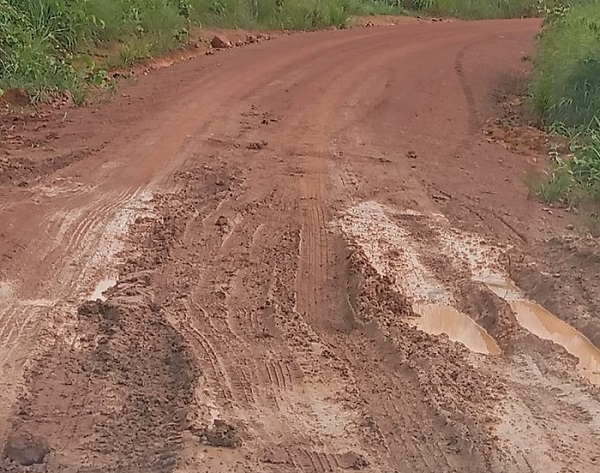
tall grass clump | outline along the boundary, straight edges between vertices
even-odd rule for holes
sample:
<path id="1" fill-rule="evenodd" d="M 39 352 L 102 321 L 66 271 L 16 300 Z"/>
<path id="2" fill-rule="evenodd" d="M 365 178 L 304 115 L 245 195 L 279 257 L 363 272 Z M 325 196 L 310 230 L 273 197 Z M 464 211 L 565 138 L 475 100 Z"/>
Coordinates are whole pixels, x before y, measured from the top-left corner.
<path id="1" fill-rule="evenodd" d="M 531 98 L 533 106 L 543 123 L 553 132 L 567 138 L 568 148 L 562 157 L 556 153 L 552 158 L 546 179 L 536 184 L 532 191 L 542 200 L 548 202 L 560 202 L 572 206 L 581 206 L 590 210 L 592 219 L 598 220 L 600 211 L 600 0 L 576 0 L 568 3 L 558 0 L 545 7 L 545 19 L 538 41 L 531 86 Z"/>
<path id="2" fill-rule="evenodd" d="M 24 87 L 30 89 L 35 89 L 38 94 L 50 90 L 78 90 L 78 76 L 68 62 L 68 58 L 76 41 L 77 30 L 71 32 L 72 23 L 67 16 L 50 12 L 41 8 L 42 4 L 27 11 L 8 0 L 0 0 L 0 87 Z"/>
<path id="3" fill-rule="evenodd" d="M 534 72 L 531 91 L 535 108 L 545 123 L 550 125 L 559 123 L 569 127 L 596 127 L 598 123 L 596 118 L 600 109 L 600 1 L 593 0 L 586 2 L 556 4 L 547 10 L 547 17 L 539 37 L 534 63 Z"/>

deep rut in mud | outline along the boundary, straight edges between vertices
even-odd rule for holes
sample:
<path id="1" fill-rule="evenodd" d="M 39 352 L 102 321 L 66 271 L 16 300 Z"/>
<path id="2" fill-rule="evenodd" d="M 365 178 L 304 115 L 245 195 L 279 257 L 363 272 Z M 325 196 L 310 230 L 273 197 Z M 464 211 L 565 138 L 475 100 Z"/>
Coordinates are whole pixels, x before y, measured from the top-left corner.
<path id="1" fill-rule="evenodd" d="M 0 351 L 3 375 L 0 397 L 0 439 L 6 446 L 0 468 L 12 472 L 176 472 L 517 472 L 597 471 L 600 405 L 597 302 L 600 291 L 594 261 L 600 261 L 597 245 L 562 234 L 565 216 L 550 215 L 527 197 L 518 176 L 541 165 L 483 133 L 487 120 L 502 114 L 495 97 L 528 73 L 520 56 L 531 47 L 537 21 L 422 24 L 297 35 L 157 71 L 93 114 L 79 109 L 73 124 L 63 125 L 53 147 L 74 148 L 73 136 L 84 136 L 91 154 L 24 186 L 2 187 L 0 251 Z"/>

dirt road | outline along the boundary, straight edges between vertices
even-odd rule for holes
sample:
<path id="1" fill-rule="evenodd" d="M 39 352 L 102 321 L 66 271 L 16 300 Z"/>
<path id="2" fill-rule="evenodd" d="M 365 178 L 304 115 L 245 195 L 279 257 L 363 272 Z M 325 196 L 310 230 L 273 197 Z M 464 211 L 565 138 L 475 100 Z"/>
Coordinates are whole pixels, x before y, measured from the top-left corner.
<path id="1" fill-rule="evenodd" d="M 0 187 L 0 442 L 6 445 L 0 471 L 84 473 L 317 472 L 600 472 L 600 248 L 571 232 L 572 214 L 528 201 L 524 175 L 544 168 L 544 138 L 506 118 L 521 90 L 538 22 L 510 21 L 425 23 L 294 35 L 173 65 L 124 86 L 115 99 L 98 107 L 61 110 L 44 119 L 32 119 L 5 127 Z"/>

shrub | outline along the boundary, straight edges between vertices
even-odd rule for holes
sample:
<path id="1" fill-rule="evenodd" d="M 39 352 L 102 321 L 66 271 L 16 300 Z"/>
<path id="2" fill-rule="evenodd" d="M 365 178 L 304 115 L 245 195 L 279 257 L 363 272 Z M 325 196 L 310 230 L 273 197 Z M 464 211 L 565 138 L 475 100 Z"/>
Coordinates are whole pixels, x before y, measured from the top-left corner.
<path id="1" fill-rule="evenodd" d="M 600 201 L 600 4 L 597 0 L 566 3 L 559 0 L 545 7 L 545 21 L 538 41 L 531 87 L 532 102 L 543 123 L 551 129 L 569 138 L 569 153 L 566 157 L 555 156 L 552 162 L 546 180 L 536 185 L 534 192 L 544 201 L 561 201 L 570 205 L 582 205 L 591 209 L 592 216 L 596 215 Z"/>
<path id="2" fill-rule="evenodd" d="M 534 74 L 531 89 L 534 107 L 546 125 L 561 123 L 569 127 L 595 127 L 599 124 L 596 118 L 600 105 L 600 2 L 593 1 L 589 3 L 559 4 L 546 11 L 548 15 L 539 38 L 534 63 Z"/>

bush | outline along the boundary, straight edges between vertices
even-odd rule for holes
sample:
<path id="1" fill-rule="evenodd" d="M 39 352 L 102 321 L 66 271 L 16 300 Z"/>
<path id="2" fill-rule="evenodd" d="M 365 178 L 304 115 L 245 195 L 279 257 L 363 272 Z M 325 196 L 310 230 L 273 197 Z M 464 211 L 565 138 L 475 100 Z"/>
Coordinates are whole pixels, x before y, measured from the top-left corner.
<path id="1" fill-rule="evenodd" d="M 582 1 L 568 4 L 558 1 L 545 8 L 546 18 L 538 40 L 531 86 L 531 94 L 533 105 L 545 126 L 568 138 L 569 148 L 567 156 L 554 156 L 546 180 L 537 184 L 533 190 L 538 197 L 547 202 L 560 201 L 569 205 L 582 205 L 591 209 L 592 216 L 597 219 L 597 211 L 600 207 L 600 1 Z"/>
<path id="2" fill-rule="evenodd" d="M 535 108 L 544 122 L 549 125 L 559 123 L 571 127 L 596 127 L 599 122 L 595 119 L 600 108 L 600 2 L 594 1 L 588 3 L 558 4 L 547 11 L 548 15 L 539 38 L 534 64 L 534 73 L 531 91 Z"/>

